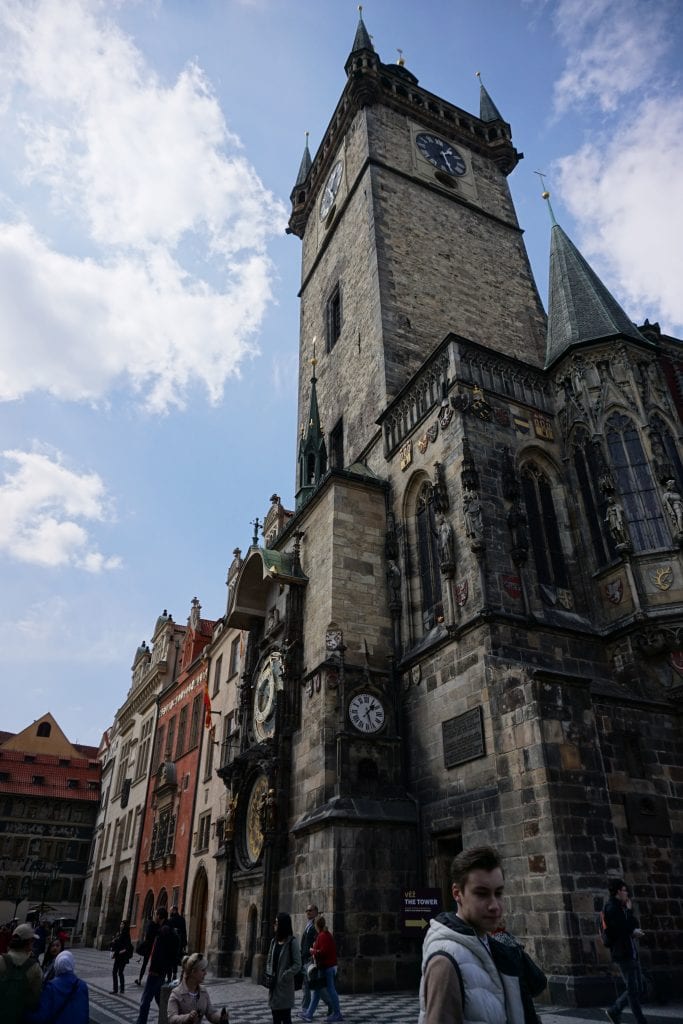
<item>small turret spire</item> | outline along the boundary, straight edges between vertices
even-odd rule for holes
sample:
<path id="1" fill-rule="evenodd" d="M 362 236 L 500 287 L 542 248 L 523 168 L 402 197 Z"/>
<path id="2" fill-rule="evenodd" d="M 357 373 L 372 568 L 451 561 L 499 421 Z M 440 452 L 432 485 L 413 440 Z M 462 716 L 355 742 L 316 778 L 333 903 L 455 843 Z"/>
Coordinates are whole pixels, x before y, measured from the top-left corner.
<path id="1" fill-rule="evenodd" d="M 485 87 L 481 78 L 481 73 L 477 70 L 476 75 L 480 83 L 480 120 L 487 122 L 498 120 L 503 120 L 501 115 Z"/>
<path id="2" fill-rule="evenodd" d="M 296 496 L 296 507 L 299 508 L 308 498 L 327 471 L 327 452 L 321 424 L 317 398 L 316 355 L 316 337 L 313 341 L 313 354 L 310 362 L 312 369 L 308 424 L 302 427 L 299 449 L 299 485 Z"/>
<path id="3" fill-rule="evenodd" d="M 368 33 L 363 20 L 362 13 L 363 9 L 362 5 L 358 5 L 359 17 L 359 22 L 357 27 L 351 52 L 353 53 L 359 50 L 366 49 L 375 52 L 370 35 Z"/>
<path id="4" fill-rule="evenodd" d="M 306 182 L 312 163 L 308 142 L 309 136 L 309 132 L 305 131 L 305 146 L 294 188 L 302 186 Z"/>

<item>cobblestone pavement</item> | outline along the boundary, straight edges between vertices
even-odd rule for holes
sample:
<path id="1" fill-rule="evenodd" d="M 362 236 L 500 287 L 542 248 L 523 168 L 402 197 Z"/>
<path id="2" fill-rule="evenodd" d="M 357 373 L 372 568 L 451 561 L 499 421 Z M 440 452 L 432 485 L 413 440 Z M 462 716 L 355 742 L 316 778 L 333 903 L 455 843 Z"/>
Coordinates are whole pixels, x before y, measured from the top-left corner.
<path id="1" fill-rule="evenodd" d="M 111 996 L 111 956 L 105 951 L 77 947 L 73 950 L 77 973 L 87 981 L 90 991 L 91 1024 L 132 1024 L 136 1021 L 141 991 L 133 982 L 139 968 L 138 958 L 134 957 L 126 972 L 126 990 L 124 995 Z M 343 1015 L 348 1024 L 417 1024 L 418 1004 L 416 991 L 383 993 L 340 996 Z M 226 1005 L 229 1010 L 231 1024 L 269 1024 L 272 1018 L 267 1004 L 267 994 L 264 988 L 240 979 L 209 978 L 206 983 L 215 1006 Z M 597 1009 L 578 1010 L 539 1005 L 542 1024 L 576 1024 L 593 1021 L 608 1024 L 603 1010 Z M 670 1005 L 645 1008 L 648 1024 L 683 1024 L 683 1003 L 677 1002 Z M 153 1002 L 148 1024 L 158 1024 L 157 1006 Z M 315 1018 L 322 1024 L 325 1018 L 326 1008 L 322 1003 Z M 633 1024 L 632 1014 L 627 1009 L 622 1016 L 622 1024 Z M 298 1020 L 294 1011 L 293 1022 Z"/>

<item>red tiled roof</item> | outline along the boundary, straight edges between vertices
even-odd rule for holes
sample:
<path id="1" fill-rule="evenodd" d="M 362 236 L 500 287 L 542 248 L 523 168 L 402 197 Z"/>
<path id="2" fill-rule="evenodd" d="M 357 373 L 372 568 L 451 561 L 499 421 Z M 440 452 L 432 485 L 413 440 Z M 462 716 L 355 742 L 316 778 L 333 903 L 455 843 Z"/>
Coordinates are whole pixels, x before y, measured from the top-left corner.
<path id="1" fill-rule="evenodd" d="M 99 763 L 91 765 L 94 759 L 66 759 L 51 755 L 34 755 L 32 761 L 26 761 L 24 752 L 11 750 L 4 751 L 0 747 L 0 771 L 8 775 L 7 780 L 0 780 L 0 792 L 88 802 L 98 802 L 100 797 L 100 778 L 101 772 Z M 33 781 L 36 776 L 44 779 L 44 783 L 37 783 Z M 78 785 L 69 787 L 68 781 L 73 779 Z M 60 765 L 60 760 L 68 762 Z"/>

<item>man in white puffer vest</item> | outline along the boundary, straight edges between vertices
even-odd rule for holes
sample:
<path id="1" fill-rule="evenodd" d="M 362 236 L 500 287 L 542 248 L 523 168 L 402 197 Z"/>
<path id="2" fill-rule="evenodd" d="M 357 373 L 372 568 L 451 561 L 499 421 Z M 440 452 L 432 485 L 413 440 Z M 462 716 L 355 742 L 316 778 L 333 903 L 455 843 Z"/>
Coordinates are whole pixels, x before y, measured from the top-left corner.
<path id="1" fill-rule="evenodd" d="M 464 851 L 455 858 L 451 867 L 452 893 L 457 905 L 457 913 L 443 913 L 431 920 L 424 940 L 423 953 L 419 1024 L 529 1024 L 537 1020 L 531 997 L 545 986 L 545 979 L 519 946 L 508 946 L 489 937 L 502 921 L 504 879 L 500 855 L 492 847 L 479 847 Z M 544 980 L 533 992 L 525 981 L 525 960 Z"/>

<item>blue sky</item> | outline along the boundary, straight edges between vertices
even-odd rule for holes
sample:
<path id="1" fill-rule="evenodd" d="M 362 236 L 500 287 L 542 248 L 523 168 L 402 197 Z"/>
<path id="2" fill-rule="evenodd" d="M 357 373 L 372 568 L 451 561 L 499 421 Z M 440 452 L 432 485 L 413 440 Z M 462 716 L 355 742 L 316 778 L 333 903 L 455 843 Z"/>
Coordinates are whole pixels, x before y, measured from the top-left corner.
<path id="1" fill-rule="evenodd" d="M 0 608 L 6 699 L 0 727 L 17 731 L 49 709 L 73 741 L 96 744 L 126 695 L 134 651 L 165 607 L 183 623 L 196 593 L 208 619 L 225 611 L 225 573 L 235 547 L 248 548 L 254 516 L 263 517 L 273 491 L 291 508 L 295 472 L 299 241 L 283 232 L 306 129 L 314 152 L 345 82 L 343 66 L 355 34 L 357 5 L 340 0 L 109 0 L 0 0 Z M 634 320 L 658 319 L 666 333 L 682 334 L 683 140 L 683 9 L 677 0 L 374 0 L 364 6 L 364 19 L 382 60 L 393 62 L 399 47 L 422 86 L 470 111 L 478 112 L 477 69 L 525 155 L 510 181 L 541 295 L 546 296 L 549 222 L 535 170 L 547 172 L 556 215 Z"/>

